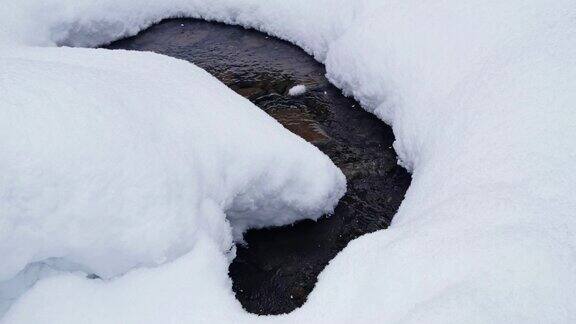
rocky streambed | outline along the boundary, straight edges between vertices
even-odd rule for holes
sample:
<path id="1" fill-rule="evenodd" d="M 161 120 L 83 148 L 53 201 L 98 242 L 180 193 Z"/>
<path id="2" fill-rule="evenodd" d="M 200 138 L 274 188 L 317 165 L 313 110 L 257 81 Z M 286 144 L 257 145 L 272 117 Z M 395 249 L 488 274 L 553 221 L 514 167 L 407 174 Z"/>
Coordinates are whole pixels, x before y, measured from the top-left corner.
<path id="1" fill-rule="evenodd" d="M 345 174 L 348 182 L 348 190 L 332 215 L 316 221 L 303 221 L 290 226 L 249 231 L 245 236 L 246 244 L 237 246 L 237 256 L 229 268 L 236 296 L 246 310 L 259 314 L 276 314 L 289 312 L 303 304 L 316 282 L 318 275 L 333 257 L 354 238 L 387 227 L 400 204 L 411 181 L 410 175 L 396 163 L 396 155 L 392 148 L 394 138 L 391 128 L 362 109 L 358 103 L 346 97 L 326 80 L 324 67 L 298 47 L 259 32 L 238 27 L 189 19 L 168 19 L 133 37 L 115 42 L 106 48 L 151 51 L 187 60 L 205 69 L 238 93 L 250 100 L 285 126 L 326 153 Z M 287 94 L 294 85 L 306 85 L 307 92 L 297 96 Z"/>

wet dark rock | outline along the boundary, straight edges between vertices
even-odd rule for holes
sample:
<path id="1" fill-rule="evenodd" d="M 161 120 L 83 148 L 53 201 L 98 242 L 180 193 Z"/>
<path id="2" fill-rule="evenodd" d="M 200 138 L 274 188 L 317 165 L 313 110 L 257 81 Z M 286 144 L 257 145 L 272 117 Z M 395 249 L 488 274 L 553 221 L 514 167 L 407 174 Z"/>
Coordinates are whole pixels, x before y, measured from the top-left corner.
<path id="1" fill-rule="evenodd" d="M 326 80 L 324 67 L 300 49 L 290 44 L 258 32 L 237 27 L 186 19 L 174 19 L 162 22 L 134 37 L 112 43 L 109 48 L 152 51 L 187 60 L 205 69 L 240 94 L 249 99 L 292 131 L 318 147 L 329 156 L 347 177 L 348 191 L 336 208 L 334 215 L 315 221 L 303 221 L 290 226 L 248 231 L 245 236 L 246 245 L 238 245 L 237 256 L 229 269 L 237 298 L 248 311 L 260 314 L 275 314 L 288 312 L 302 305 L 315 284 L 318 275 L 332 258 L 354 238 L 387 227 L 400 204 L 411 179 L 408 173 L 397 165 L 392 145 L 394 139 L 391 129 L 372 115 L 362 110 L 357 102 L 345 96 Z M 287 96 L 288 89 L 297 84 L 305 84 L 309 90 L 304 94 L 296 97 Z"/>

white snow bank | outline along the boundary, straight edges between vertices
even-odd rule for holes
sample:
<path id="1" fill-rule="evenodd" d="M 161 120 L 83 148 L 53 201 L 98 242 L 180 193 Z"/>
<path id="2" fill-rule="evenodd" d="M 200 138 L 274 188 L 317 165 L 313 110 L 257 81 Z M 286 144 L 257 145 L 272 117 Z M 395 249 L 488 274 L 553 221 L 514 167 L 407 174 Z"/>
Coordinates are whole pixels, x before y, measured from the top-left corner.
<path id="1" fill-rule="evenodd" d="M 134 270 L 117 281 L 108 282 L 99 280 L 86 280 L 82 275 L 68 274 L 42 280 L 29 296 L 26 303 L 19 303 L 13 306 L 12 311 L 4 317 L 3 322 L 8 323 L 71 323 L 75 321 L 83 323 L 140 323 L 144 322 L 157 323 L 237 323 L 252 320 L 257 321 L 257 317 L 243 312 L 241 306 L 234 297 L 227 274 L 228 261 L 218 247 L 201 237 L 192 252 L 172 262 L 156 268 Z M 91 305 L 89 310 L 80 305 Z M 57 300 L 56 305 L 48 300 Z"/>
<path id="2" fill-rule="evenodd" d="M 135 272 L 111 282 L 100 283 L 62 277 L 45 280 L 21 299 L 8 315 L 7 322 L 77 322 L 85 316 L 94 322 L 114 322 L 116 318 L 142 323 L 164 318 L 174 321 L 215 322 L 228 315 L 236 321 L 357 323 L 362 322 L 439 323 L 576 323 L 576 219 L 576 172 L 571 171 L 576 163 L 576 42 L 576 1 L 566 0 L 461 1 L 374 0 L 214 1 L 100 1 L 95 3 L 52 0 L 60 9 L 41 15 L 30 11 L 25 23 L 11 25 L 10 35 L 23 34 L 28 44 L 94 44 L 132 33 L 166 16 L 182 15 L 212 19 L 257 28 L 298 44 L 326 64 L 328 76 L 337 85 L 360 100 L 364 107 L 393 125 L 397 141 L 395 147 L 403 164 L 413 172 L 413 181 L 406 198 L 390 229 L 367 235 L 351 243 L 325 270 L 305 306 L 287 316 L 256 318 L 242 316 L 231 304 L 225 273 L 215 282 L 188 286 L 220 294 L 211 307 L 179 307 L 177 302 L 140 298 L 143 289 L 161 283 L 169 267 L 156 268 L 145 281 Z M 46 2 L 28 0 L 28 7 L 45 13 Z M 148 311 L 149 305 L 161 305 L 156 314 Z M 35 35 L 24 31 L 32 25 L 38 31 Z M 66 302 L 57 296 L 79 296 Z M 112 297 L 122 291 L 123 301 Z M 175 298 L 181 295 L 169 287 Z M 189 280 L 181 273 L 181 281 Z"/>
<path id="3" fill-rule="evenodd" d="M 137 267 L 158 265 L 184 255 L 193 249 L 199 237 L 208 237 L 222 256 L 232 248 L 232 235 L 238 238 L 248 228 L 290 224 L 302 218 L 315 219 L 331 211 L 345 190 L 345 178 L 329 159 L 317 149 L 291 133 L 247 100 L 236 94 L 207 73 L 187 62 L 151 53 L 70 48 L 35 48 L 3 43 L 0 54 L 0 279 L 0 310 L 36 280 L 48 272 L 77 270 L 107 278 L 117 276 Z"/>

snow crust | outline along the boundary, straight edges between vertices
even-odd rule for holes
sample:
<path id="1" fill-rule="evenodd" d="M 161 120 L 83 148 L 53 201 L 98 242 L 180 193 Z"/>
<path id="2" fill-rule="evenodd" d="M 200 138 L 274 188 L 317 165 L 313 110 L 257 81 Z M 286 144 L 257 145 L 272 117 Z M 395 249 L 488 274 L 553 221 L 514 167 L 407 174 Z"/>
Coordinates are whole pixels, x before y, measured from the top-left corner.
<path id="1" fill-rule="evenodd" d="M 44 279 L 20 299 L 3 319 L 6 323 L 126 322 L 141 323 L 188 321 L 198 323 L 231 322 L 410 323 L 576 323 L 576 171 L 576 83 L 576 3 L 572 1 L 517 0 L 497 1 L 448 0 L 437 2 L 409 0 L 375 1 L 329 0 L 258 1 L 254 0 L 178 1 L 27 1 L 13 5 L 4 28 L 3 41 L 33 45 L 94 45 L 134 33 L 169 15 L 197 17 L 256 28 L 297 44 L 326 64 L 329 80 L 360 101 L 364 107 L 392 125 L 397 139 L 394 145 L 402 164 L 413 172 L 413 182 L 391 228 L 356 239 L 332 261 L 321 276 L 306 305 L 287 316 L 255 317 L 245 314 L 233 299 L 221 251 L 208 242 L 191 251 L 206 258 L 183 257 L 158 268 L 136 270 L 111 281 L 87 280 L 72 274 Z M 79 50 L 36 48 L 33 53 L 65 51 L 83 52 Z M 119 53 L 122 61 L 135 54 Z"/>

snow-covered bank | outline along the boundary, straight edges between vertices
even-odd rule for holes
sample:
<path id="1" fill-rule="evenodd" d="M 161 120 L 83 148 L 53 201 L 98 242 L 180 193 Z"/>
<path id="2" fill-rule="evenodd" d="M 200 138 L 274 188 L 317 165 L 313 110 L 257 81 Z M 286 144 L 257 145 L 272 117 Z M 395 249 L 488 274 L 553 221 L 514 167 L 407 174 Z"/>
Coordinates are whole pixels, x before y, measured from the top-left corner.
<path id="1" fill-rule="evenodd" d="M 395 145 L 403 164 L 413 172 L 413 183 L 391 229 L 357 239 L 330 264 L 304 307 L 288 316 L 268 318 L 264 321 L 311 322 L 509 323 L 576 322 L 576 219 L 576 173 L 571 170 L 576 161 L 576 42 L 576 3 L 572 1 L 440 1 L 270 1 L 98 1 L 30 0 L 12 5 L 15 13 L 1 12 L 10 23 L 3 26 L 6 42 L 34 45 L 59 44 L 94 45 L 133 33 L 167 16 L 194 16 L 257 28 L 298 44 L 325 63 L 331 81 L 360 100 L 365 108 L 392 124 L 398 140 Z M 117 319 L 142 323 L 164 318 L 174 321 L 264 320 L 243 315 L 232 299 L 223 271 L 216 280 L 163 287 L 163 294 L 133 300 L 188 259 L 149 271 L 149 276 L 134 272 L 106 284 L 63 276 L 42 281 L 19 301 L 6 318 L 8 323 L 41 320 L 49 322 L 113 322 Z M 193 292 L 197 289 L 219 295 L 203 304 Z M 183 282 L 188 279 L 183 271 L 168 277 Z M 77 295 L 74 300 L 59 301 L 58 296 Z M 171 296 L 185 304 L 165 301 Z"/>
<path id="2" fill-rule="evenodd" d="M 79 271 L 108 279 L 122 274 L 134 268 L 160 265 L 195 250 L 199 240 L 208 241 L 219 253 L 196 262 L 204 263 L 230 256 L 234 235 L 237 239 L 248 228 L 290 224 L 304 218 L 314 219 L 331 212 L 345 190 L 345 178 L 329 159 L 317 149 L 291 133 L 247 100 L 241 97 L 204 71 L 187 62 L 155 54 L 97 49 L 33 47 L 7 42 L 0 45 L 0 234 L 0 311 L 38 278 L 59 271 Z M 225 264 L 221 280 L 226 283 Z"/>

